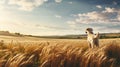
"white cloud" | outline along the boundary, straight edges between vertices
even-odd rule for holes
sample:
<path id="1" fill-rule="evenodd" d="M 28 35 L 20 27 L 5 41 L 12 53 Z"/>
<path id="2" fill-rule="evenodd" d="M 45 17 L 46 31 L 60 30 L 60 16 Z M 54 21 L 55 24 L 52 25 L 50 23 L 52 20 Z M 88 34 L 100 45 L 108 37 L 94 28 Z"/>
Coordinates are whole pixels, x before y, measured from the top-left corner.
<path id="1" fill-rule="evenodd" d="M 108 8 L 104 8 L 106 9 L 102 11 L 94 11 L 86 13 L 80 14 L 78 14 L 78 17 L 74 20 L 73 21 L 77 23 L 83 23 L 87 24 L 94 23 L 108 23 L 115 22 L 119 23 L 120 21 L 120 9 L 110 8 L 106 7 Z"/>
<path id="2" fill-rule="evenodd" d="M 18 9 L 27 11 L 31 11 L 36 7 L 40 6 L 41 5 L 46 1 L 48 0 L 9 0 L 8 4 L 12 5 L 16 5 L 20 7 Z"/>
<path id="3" fill-rule="evenodd" d="M 40 6 L 49 0 L 8 0 L 8 4 L 11 5 L 15 6 L 16 4 L 18 7 L 18 9 L 26 11 L 31 11 L 35 8 Z M 55 0 L 56 3 L 58 3 L 62 2 L 62 0 Z M 0 1 L 1 2 L 5 1 L 6 0 L 1 0 L 3 1 Z"/>
<path id="4" fill-rule="evenodd" d="M 68 28 L 55 26 L 56 25 L 43 25 L 37 24 L 34 26 L 40 29 L 51 30 L 68 30 Z"/>
<path id="5" fill-rule="evenodd" d="M 114 1 L 113 4 L 116 5 L 117 5 L 117 2 Z"/>
<path id="6" fill-rule="evenodd" d="M 61 19 L 62 17 L 63 16 L 57 15 L 55 15 L 55 17 Z"/>
<path id="7" fill-rule="evenodd" d="M 69 4 L 73 4 L 73 2 L 68 2 Z"/>
<path id="8" fill-rule="evenodd" d="M 119 11 L 117 18 L 120 22 L 120 13 Z"/>
<path id="9" fill-rule="evenodd" d="M 108 18 L 109 20 L 108 14 L 104 13 L 99 13 L 101 12 L 92 11 L 94 12 L 84 13 L 86 14 L 81 14 L 77 15 L 80 17 L 76 19 L 76 22 L 83 23 L 97 22 L 105 22 L 109 21 Z M 110 16 L 110 15 L 109 14 L 109 16 Z"/>
<path id="10" fill-rule="evenodd" d="M 84 25 L 88 27 L 92 27 L 96 29 L 94 30 L 99 30 L 101 32 L 109 32 L 107 31 L 112 32 L 120 32 L 119 30 L 120 20 L 120 9 L 115 8 L 111 8 L 107 7 L 103 10 L 101 11 L 94 11 L 86 13 L 78 14 L 77 13 L 77 17 L 74 19 L 72 20 L 74 21 L 68 21 L 67 23 L 70 27 L 74 29 L 74 28 L 77 29 L 82 26 L 83 28 L 84 26 Z"/>
<path id="11" fill-rule="evenodd" d="M 44 0 L 46 2 L 49 0 Z"/>
<path id="12" fill-rule="evenodd" d="M 117 12 L 117 9 L 113 8 L 106 7 L 105 9 L 106 10 L 102 12 L 108 13 L 112 13 Z"/>
<path id="13" fill-rule="evenodd" d="M 95 6 L 98 8 L 102 8 L 102 6 L 100 5 Z"/>
<path id="14" fill-rule="evenodd" d="M 63 1 L 61 0 L 55 0 L 55 2 L 59 3 Z"/>

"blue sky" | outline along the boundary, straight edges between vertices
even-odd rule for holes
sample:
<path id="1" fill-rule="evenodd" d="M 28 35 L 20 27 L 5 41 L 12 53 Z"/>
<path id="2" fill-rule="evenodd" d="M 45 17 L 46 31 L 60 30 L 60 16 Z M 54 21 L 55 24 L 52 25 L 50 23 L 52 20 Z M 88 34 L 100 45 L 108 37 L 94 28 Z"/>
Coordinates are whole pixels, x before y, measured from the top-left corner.
<path id="1" fill-rule="evenodd" d="M 58 35 L 77 34 L 84 34 L 85 29 L 89 27 L 91 27 L 93 28 L 95 32 L 105 33 L 114 32 L 120 32 L 120 0 L 80 0 L 0 0 L 0 29 L 3 30 L 7 30 L 11 32 L 19 32 L 25 34 L 40 35 Z"/>

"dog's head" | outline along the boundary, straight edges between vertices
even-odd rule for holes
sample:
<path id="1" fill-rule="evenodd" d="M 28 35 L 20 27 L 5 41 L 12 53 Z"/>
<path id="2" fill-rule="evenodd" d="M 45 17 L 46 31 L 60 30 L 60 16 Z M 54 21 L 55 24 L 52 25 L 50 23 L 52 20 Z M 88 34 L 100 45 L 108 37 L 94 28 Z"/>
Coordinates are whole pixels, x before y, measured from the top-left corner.
<path id="1" fill-rule="evenodd" d="M 91 33 L 93 33 L 93 29 L 91 28 L 87 28 L 85 32 L 86 34 Z"/>

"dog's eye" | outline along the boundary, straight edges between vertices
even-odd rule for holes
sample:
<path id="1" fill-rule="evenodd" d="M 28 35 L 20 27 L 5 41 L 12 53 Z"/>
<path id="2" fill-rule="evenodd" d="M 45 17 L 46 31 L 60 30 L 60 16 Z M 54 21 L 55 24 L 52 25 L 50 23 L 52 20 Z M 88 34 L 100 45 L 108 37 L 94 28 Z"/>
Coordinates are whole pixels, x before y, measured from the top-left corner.
<path id="1" fill-rule="evenodd" d="M 87 33 L 86 31 L 85 33 Z"/>

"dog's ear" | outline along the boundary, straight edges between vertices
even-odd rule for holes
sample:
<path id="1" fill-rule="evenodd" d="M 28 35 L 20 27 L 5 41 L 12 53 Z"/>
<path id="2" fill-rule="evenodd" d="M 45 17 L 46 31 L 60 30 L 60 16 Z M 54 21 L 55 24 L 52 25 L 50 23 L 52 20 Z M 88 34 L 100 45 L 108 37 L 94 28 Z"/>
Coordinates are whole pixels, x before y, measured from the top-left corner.
<path id="1" fill-rule="evenodd" d="M 99 32 L 96 34 L 95 33 L 95 38 L 99 38 L 100 37 Z"/>
<path id="2" fill-rule="evenodd" d="M 92 28 L 88 28 L 85 30 L 89 31 L 93 31 L 93 29 Z"/>

